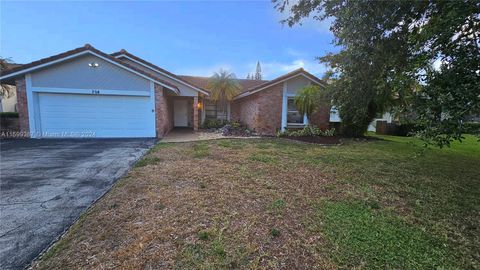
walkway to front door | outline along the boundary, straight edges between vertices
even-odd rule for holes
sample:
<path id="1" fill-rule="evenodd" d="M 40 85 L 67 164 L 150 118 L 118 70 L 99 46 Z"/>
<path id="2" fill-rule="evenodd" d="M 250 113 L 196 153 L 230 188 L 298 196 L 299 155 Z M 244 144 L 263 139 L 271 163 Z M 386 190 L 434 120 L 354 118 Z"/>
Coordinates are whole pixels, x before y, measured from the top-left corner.
<path id="1" fill-rule="evenodd" d="M 226 138 L 221 133 L 205 132 L 200 131 L 196 132 L 191 128 L 179 128 L 177 127 L 168 133 L 166 137 L 161 140 L 161 142 L 185 142 L 196 141 L 216 139 Z"/>

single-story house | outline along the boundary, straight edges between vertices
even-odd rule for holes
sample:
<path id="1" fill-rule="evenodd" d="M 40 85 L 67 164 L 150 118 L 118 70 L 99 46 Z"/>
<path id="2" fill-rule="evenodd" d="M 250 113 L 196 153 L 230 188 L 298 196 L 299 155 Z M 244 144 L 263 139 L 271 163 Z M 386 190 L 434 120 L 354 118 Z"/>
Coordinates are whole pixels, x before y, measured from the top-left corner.
<path id="1" fill-rule="evenodd" d="M 242 92 L 227 104 L 217 104 L 210 101 L 207 87 L 209 78 L 203 77 L 177 75 L 123 50 L 110 54 L 105 53 L 88 45 L 4 71 L 0 76 L 1 83 L 15 85 L 17 90 L 17 105 L 21 130 L 33 138 L 52 137 L 81 137 L 85 136 L 104 137 L 164 137 L 173 127 L 190 127 L 196 131 L 206 119 L 218 119 L 237 120 L 262 135 L 274 135 L 277 130 L 293 127 L 301 127 L 308 123 L 306 117 L 299 114 L 293 103 L 293 98 L 298 90 L 309 84 L 324 86 L 324 82 L 303 69 L 296 70 L 269 81 L 238 79 Z M 329 128 L 330 108 L 323 108 L 312 117 L 312 123 L 322 128 Z"/>

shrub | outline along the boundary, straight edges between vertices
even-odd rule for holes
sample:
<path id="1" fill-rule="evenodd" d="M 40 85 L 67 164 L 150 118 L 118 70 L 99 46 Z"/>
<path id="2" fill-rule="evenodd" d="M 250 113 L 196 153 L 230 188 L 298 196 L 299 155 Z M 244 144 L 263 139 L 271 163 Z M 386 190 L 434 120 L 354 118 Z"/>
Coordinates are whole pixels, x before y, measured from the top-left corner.
<path id="1" fill-rule="evenodd" d="M 305 126 L 304 128 L 300 130 L 296 130 L 292 131 L 287 129 L 283 132 L 279 131 L 278 130 L 276 136 L 279 137 L 287 136 L 290 137 L 304 137 L 315 136 L 330 137 L 335 135 L 335 130 L 334 128 L 323 131 L 319 128 L 315 126 Z"/>
<path id="2" fill-rule="evenodd" d="M 221 128 L 222 135 L 227 136 L 247 136 L 245 137 L 251 136 L 253 132 L 239 122 L 237 121 L 232 121 L 231 123 L 226 125 Z"/>
<path id="3" fill-rule="evenodd" d="M 0 117 L 3 118 L 18 118 L 19 116 L 18 112 L 0 112 Z"/>
<path id="4" fill-rule="evenodd" d="M 206 119 L 202 125 L 202 128 L 207 129 L 213 129 L 218 130 L 225 136 L 245 136 L 247 137 L 252 135 L 253 131 L 249 130 L 246 126 L 242 125 L 239 121 L 236 120 L 230 121 L 218 119 Z"/>
<path id="5" fill-rule="evenodd" d="M 480 122 L 466 122 L 465 124 L 464 122 L 464 127 L 465 133 L 472 134 L 477 135 L 475 134 L 480 134 Z"/>
<path id="6" fill-rule="evenodd" d="M 229 121 L 220 119 L 205 119 L 204 123 L 202 124 L 202 128 L 209 129 L 215 129 L 223 127 L 228 124 L 229 124 Z"/>
<path id="7" fill-rule="evenodd" d="M 328 129 L 324 131 L 323 130 L 323 135 L 320 136 L 330 137 L 334 136 L 336 132 L 335 128 L 330 128 L 332 129 Z"/>

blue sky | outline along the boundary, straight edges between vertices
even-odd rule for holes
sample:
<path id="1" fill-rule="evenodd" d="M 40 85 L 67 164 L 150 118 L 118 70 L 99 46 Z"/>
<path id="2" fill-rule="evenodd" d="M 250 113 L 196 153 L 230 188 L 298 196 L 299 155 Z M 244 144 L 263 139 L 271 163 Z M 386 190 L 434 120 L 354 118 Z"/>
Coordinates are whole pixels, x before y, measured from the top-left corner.
<path id="1" fill-rule="evenodd" d="M 177 74 L 208 76 L 220 68 L 228 69 L 241 78 L 254 71 L 257 60 L 261 62 L 265 79 L 271 79 L 302 66 L 320 77 L 326 68 L 314 59 L 335 49 L 331 43 L 333 36 L 328 29 L 328 23 L 309 20 L 302 26 L 288 27 L 278 22 L 285 16 L 277 12 L 270 1 L 234 2 L 169 2 L 149 1 L 143 2 L 133 1 L 111 2 L 86 1 L 80 2 L 61 1 L 45 2 L 28 2 L 0 1 L 0 56 L 9 57 L 15 62 L 26 63 L 82 46 L 87 43 L 107 53 L 117 51 L 123 48 L 136 55 Z"/>

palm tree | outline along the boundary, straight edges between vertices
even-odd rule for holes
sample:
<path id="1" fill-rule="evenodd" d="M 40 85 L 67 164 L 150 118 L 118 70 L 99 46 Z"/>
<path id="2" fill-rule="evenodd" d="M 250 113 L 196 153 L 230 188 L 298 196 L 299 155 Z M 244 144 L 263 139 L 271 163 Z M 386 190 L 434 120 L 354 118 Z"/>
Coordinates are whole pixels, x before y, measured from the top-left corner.
<path id="1" fill-rule="evenodd" d="M 207 89 L 210 90 L 210 99 L 220 105 L 220 109 L 224 109 L 225 104 L 233 99 L 237 95 L 239 94 L 241 88 L 234 74 L 230 72 L 221 69 L 219 72 L 215 72 L 213 76 L 210 79 Z"/>
<path id="2" fill-rule="evenodd" d="M 312 115 L 323 105 L 328 105 L 330 101 L 328 95 L 317 85 L 310 85 L 305 87 L 298 91 L 295 97 L 294 102 L 297 109 L 301 115 L 306 115 L 310 125 Z"/>

